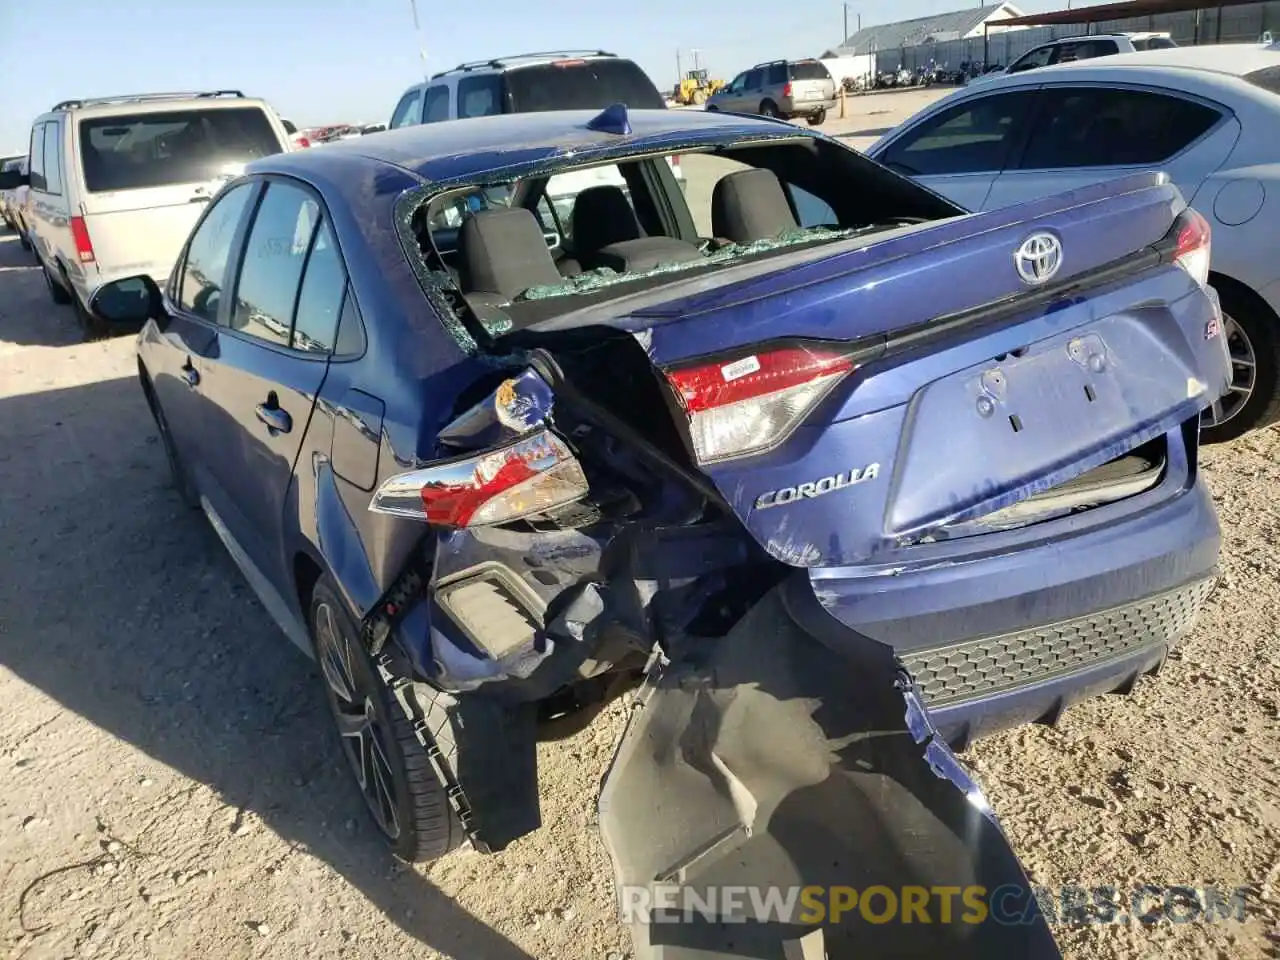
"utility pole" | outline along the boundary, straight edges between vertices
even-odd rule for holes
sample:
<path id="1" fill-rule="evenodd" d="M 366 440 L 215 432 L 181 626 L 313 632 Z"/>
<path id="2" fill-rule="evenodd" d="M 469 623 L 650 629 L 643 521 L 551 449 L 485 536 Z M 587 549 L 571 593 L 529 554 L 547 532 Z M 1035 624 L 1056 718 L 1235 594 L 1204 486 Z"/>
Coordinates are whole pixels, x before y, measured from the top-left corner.
<path id="1" fill-rule="evenodd" d="M 693 59 L 694 70 L 696 73 L 699 69 L 699 48 L 692 48 L 691 52 Z"/>
<path id="2" fill-rule="evenodd" d="M 842 41 L 847 40 L 850 35 L 849 28 L 849 12 L 851 4 L 846 2 L 842 4 L 844 20 L 844 33 Z M 856 31 L 861 32 L 861 13 L 856 13 Z M 981 1 L 986 3 L 986 0 Z"/>
<path id="3" fill-rule="evenodd" d="M 426 64 L 427 60 L 426 47 L 423 38 L 416 6 L 416 0 L 409 0 L 415 31 L 418 37 L 420 48 L 419 52 L 423 65 L 424 79 L 430 79 Z"/>
<path id="4" fill-rule="evenodd" d="M 681 57 L 681 53 L 678 47 L 676 51 L 677 75 L 677 82 L 683 79 L 683 75 Z"/>

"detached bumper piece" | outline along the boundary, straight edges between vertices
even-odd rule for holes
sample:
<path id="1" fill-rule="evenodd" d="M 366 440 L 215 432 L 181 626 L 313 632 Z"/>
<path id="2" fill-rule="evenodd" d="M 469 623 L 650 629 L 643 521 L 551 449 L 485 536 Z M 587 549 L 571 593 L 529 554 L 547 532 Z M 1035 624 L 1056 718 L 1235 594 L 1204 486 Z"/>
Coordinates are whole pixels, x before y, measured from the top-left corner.
<path id="1" fill-rule="evenodd" d="M 1060 623 L 996 637 L 976 639 L 944 647 L 902 653 L 902 658 L 931 708 L 935 708 L 1049 680 L 1126 657 L 1145 648 L 1174 644 L 1190 631 L 1205 600 L 1213 590 L 1217 577 L 1204 579 L 1149 598 Z"/>
<path id="2" fill-rule="evenodd" d="M 1057 958 L 1061 956 L 1020 865 L 979 790 L 934 731 L 909 679 L 888 647 L 867 640 L 837 653 L 797 626 L 787 611 L 780 588 L 769 595 L 724 638 L 667 669 L 647 686 L 605 780 L 600 799 L 600 827 L 614 864 L 622 919 L 631 926 L 638 960 L 906 958 Z"/>

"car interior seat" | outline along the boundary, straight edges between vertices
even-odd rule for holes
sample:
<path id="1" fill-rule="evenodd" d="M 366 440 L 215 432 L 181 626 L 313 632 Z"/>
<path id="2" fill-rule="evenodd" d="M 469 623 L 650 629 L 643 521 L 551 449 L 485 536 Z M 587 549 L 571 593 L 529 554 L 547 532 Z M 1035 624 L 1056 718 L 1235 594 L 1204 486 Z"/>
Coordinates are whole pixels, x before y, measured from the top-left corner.
<path id="1" fill-rule="evenodd" d="M 743 244 L 765 239 L 774 239 L 784 232 L 797 229 L 799 225 L 778 177 L 770 170 L 759 168 L 729 174 L 718 181 L 713 190 L 711 202 L 712 227 L 716 237 Z"/>

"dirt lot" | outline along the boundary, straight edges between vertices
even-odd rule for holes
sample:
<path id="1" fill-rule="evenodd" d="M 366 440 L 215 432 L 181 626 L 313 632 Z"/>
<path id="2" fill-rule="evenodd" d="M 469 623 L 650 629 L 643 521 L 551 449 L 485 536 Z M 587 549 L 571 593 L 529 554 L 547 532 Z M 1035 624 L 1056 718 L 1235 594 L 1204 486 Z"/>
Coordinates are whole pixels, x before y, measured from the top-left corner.
<path id="1" fill-rule="evenodd" d="M 593 825 L 595 790 L 623 720 L 620 706 L 579 737 L 541 751 L 544 830 L 497 857 L 462 852 L 426 870 L 397 866 L 384 856 L 342 768 L 315 672 L 278 634 L 200 517 L 181 510 L 135 378 L 131 340 L 81 344 L 69 308 L 53 306 L 28 254 L 5 232 L 0 235 L 0 553 L 0 791 L 0 943 L 9 958 L 377 958 L 413 956 L 602 958 L 627 955 L 628 941 L 614 918 L 609 866 Z M 1248 923 L 1060 928 L 1060 939 L 1072 957 L 1249 958 L 1280 956 L 1280 430 L 1212 451 L 1205 458 L 1226 535 L 1225 579 L 1196 631 L 1158 678 L 1143 681 L 1132 697 L 1097 700 L 1070 711 L 1058 729 L 1026 728 L 980 744 L 968 755 L 1038 884 L 1250 886 Z M 872 130 L 879 116 L 868 112 L 846 121 L 850 130 Z"/>

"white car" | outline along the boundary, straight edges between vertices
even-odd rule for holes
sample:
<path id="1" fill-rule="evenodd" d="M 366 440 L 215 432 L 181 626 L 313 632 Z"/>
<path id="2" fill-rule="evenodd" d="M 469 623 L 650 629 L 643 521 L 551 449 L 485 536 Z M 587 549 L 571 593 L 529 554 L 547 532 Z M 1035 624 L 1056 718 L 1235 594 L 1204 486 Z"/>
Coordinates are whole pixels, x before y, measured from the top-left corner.
<path id="1" fill-rule="evenodd" d="M 1205 417 L 1204 442 L 1221 442 L 1280 419 L 1280 174 L 1280 45 L 1233 44 L 1155 50 L 1073 63 L 1003 77 L 952 94 L 915 115 L 872 146 L 868 155 L 972 210 L 1000 208 L 1145 170 L 1163 170 L 1212 225 L 1212 282 L 1221 297 L 1234 368 L 1233 388 Z"/>
<path id="2" fill-rule="evenodd" d="M 24 183 L 30 187 L 26 208 L 26 230 L 54 303 L 73 305 L 86 334 L 100 331 L 86 306 L 98 288 L 114 280 L 146 273 L 163 285 L 190 230 L 206 204 L 227 180 L 239 174 L 249 160 L 290 150 L 289 134 L 269 104 L 233 90 L 202 93 L 152 94 L 61 102 L 33 122 L 27 174 L 0 174 L 0 189 Z"/>
<path id="3" fill-rule="evenodd" d="M 1037 46 L 1012 62 L 1007 68 L 992 70 L 968 81 L 966 85 L 985 83 L 997 77 L 1058 64 L 1139 51 L 1177 47 L 1168 32 L 1145 32 L 1090 35 L 1060 38 Z"/>

